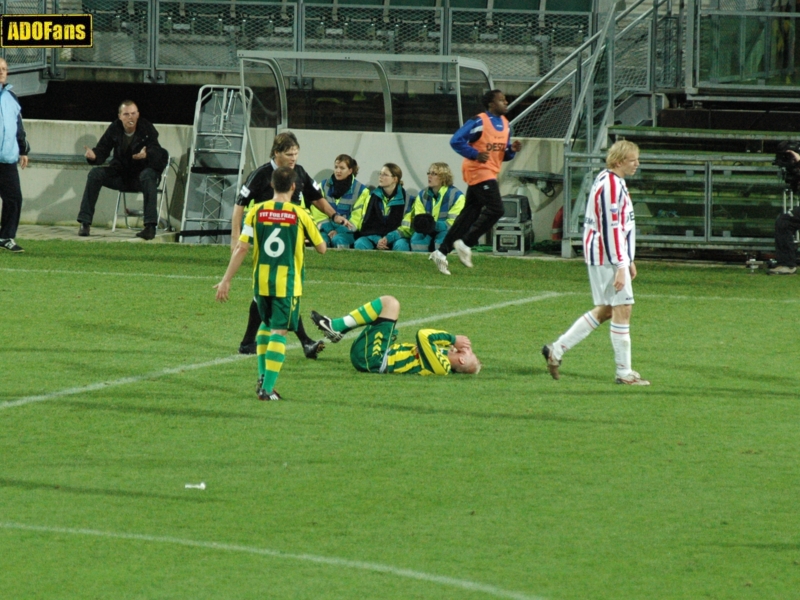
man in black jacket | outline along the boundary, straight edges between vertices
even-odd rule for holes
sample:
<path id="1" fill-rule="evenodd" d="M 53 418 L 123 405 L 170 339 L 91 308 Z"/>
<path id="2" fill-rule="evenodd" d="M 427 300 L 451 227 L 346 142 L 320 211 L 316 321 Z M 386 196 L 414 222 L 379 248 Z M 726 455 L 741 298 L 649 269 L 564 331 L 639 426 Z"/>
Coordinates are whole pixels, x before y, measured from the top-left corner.
<path id="1" fill-rule="evenodd" d="M 118 108 L 118 119 L 111 123 L 96 146 L 92 148 L 85 147 L 85 156 L 89 164 L 102 165 L 113 151 L 113 158 L 108 166 L 97 166 L 89 172 L 78 217 L 80 225 L 78 236 L 89 236 L 96 204 L 102 187 L 118 190 L 142 192 L 144 197 L 144 229 L 136 235 L 146 240 L 154 239 L 158 221 L 157 208 L 157 187 L 161 174 L 166 166 L 167 154 L 158 142 L 158 132 L 150 122 L 140 117 L 137 105 L 132 100 L 124 100 Z"/>

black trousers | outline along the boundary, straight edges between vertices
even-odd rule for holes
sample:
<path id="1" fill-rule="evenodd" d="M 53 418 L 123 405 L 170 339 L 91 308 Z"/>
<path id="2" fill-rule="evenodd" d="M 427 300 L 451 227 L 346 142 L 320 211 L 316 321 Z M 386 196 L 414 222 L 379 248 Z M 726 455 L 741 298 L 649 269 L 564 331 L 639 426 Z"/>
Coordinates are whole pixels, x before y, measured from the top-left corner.
<path id="1" fill-rule="evenodd" d="M 467 187 L 464 207 L 456 219 L 439 247 L 440 251 L 446 255 L 452 250 L 453 243 L 461 238 L 468 247 L 474 247 L 481 236 L 488 232 L 504 214 L 504 210 L 498 182 L 497 180 L 489 180 Z"/>
<path id="2" fill-rule="evenodd" d="M 157 225 L 158 221 L 157 208 L 157 187 L 160 176 L 153 168 L 145 168 L 138 174 L 127 176 L 107 167 L 95 167 L 89 171 L 77 220 L 79 223 L 91 224 L 101 188 L 106 187 L 117 191 L 142 192 L 144 204 L 143 221 L 145 225 Z"/>
<path id="3" fill-rule="evenodd" d="M 780 265 L 792 268 L 797 267 L 797 251 L 794 237 L 797 231 L 800 230 L 800 206 L 794 208 L 791 212 L 782 214 L 777 217 L 775 225 L 775 235 L 776 261 Z"/>
<path id="4" fill-rule="evenodd" d="M 23 198 L 22 197 L 17 163 L 0 163 L 0 198 L 2 201 L 2 212 L 0 216 L 0 238 L 7 239 L 14 238 L 16 235 L 20 219 Z"/>

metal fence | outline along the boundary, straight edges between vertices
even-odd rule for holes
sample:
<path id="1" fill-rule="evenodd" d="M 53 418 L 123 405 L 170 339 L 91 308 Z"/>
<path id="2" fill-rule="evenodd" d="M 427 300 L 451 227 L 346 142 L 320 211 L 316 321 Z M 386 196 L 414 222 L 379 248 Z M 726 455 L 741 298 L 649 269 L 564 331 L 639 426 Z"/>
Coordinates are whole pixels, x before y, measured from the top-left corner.
<path id="1" fill-rule="evenodd" d="M 39 68 L 46 68 L 46 53 L 45 49 L 27 48 L 8 48 L 2 50 L 2 55 L 9 65 L 9 71 L 26 71 Z M 0 8 L 3 14 L 46 14 L 45 0 L 0 0 Z"/>
<path id="2" fill-rule="evenodd" d="M 214 2 L 196 0 L 192 2 L 157 2 L 156 24 L 159 34 L 155 41 L 155 70 L 205 70 L 209 69 L 233 71 L 238 68 L 237 50 L 248 49 L 293 50 L 298 30 L 296 5 L 258 2 Z"/>
<path id="3" fill-rule="evenodd" d="M 770 90 L 778 90 L 798 86 L 795 55 L 800 14 L 795 11 L 795 3 L 781 5 L 765 2 L 739 0 L 724 2 L 700 2 L 697 11 L 696 61 L 694 72 L 697 86 L 707 88 L 728 88 Z"/>
<path id="4" fill-rule="evenodd" d="M 639 0 L 615 17 L 609 38 L 602 37 L 599 31 L 575 48 L 511 104 L 511 110 L 532 98 L 536 99 L 512 122 L 516 134 L 525 137 L 569 138 L 580 141 L 601 139 L 606 120 L 614 115 L 614 109 L 634 94 L 653 94 L 662 90 L 675 90 L 683 86 L 683 34 L 687 17 L 683 11 L 674 12 L 669 0 Z M 595 62 L 592 57 L 599 49 L 603 51 Z M 577 128 L 568 133 L 572 120 Z M 613 81 L 609 81 L 609 73 L 613 73 Z M 579 101 L 582 91 L 584 100 Z"/>
<path id="5" fill-rule="evenodd" d="M 591 33 L 592 15 L 587 13 L 497 10 L 490 12 L 473 9 L 451 9 L 448 53 L 482 60 L 488 65 L 495 80 L 535 82 L 585 41 Z"/>
<path id="6" fill-rule="evenodd" d="M 131 69 L 151 71 L 200 71 L 233 72 L 237 71 L 236 51 L 241 50 L 313 52 L 347 52 L 444 56 L 455 55 L 478 59 L 488 64 L 495 80 L 533 83 L 582 43 L 592 32 L 593 15 L 588 12 L 567 12 L 528 10 L 445 8 L 441 6 L 395 6 L 390 3 L 339 4 L 251 0 L 52 0 L 54 13 L 93 13 L 95 47 L 54 52 L 57 68 L 86 67 Z M 313 77 L 319 65 L 312 65 L 295 75 Z M 44 0 L 30 0 L 38 9 L 20 12 L 44 12 Z M 342 77 L 363 75 L 344 70 Z M 324 75 L 332 75 L 329 64 Z"/>

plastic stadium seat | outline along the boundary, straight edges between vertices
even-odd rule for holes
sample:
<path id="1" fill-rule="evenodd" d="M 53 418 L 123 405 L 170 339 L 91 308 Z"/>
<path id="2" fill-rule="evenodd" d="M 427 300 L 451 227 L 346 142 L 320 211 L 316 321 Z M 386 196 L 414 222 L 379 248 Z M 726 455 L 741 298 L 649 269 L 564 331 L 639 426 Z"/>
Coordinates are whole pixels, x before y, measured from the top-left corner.
<path id="1" fill-rule="evenodd" d="M 540 4 L 539 0 L 494 0 L 493 9 L 506 9 L 524 11 L 534 11 L 538 10 Z M 550 10 L 555 10 L 552 6 Z M 552 4 L 556 4 L 554 1 Z"/>
<path id="2" fill-rule="evenodd" d="M 167 181 L 170 164 L 170 158 L 168 154 L 167 165 L 162 173 L 156 189 L 157 193 L 157 212 L 159 220 L 157 228 L 170 230 Z M 120 204 L 123 210 L 121 215 L 125 220 L 126 226 L 131 229 L 128 219 L 133 218 L 137 219 L 143 217 L 143 210 L 129 208 L 127 194 L 135 194 L 141 196 L 141 192 L 129 191 L 119 191 L 112 226 L 112 232 L 116 230 L 118 216 L 120 216 Z M 165 226 L 161 227 L 162 215 L 167 208 Z"/>
<path id="3" fill-rule="evenodd" d="M 390 7 L 423 7 L 432 8 L 436 7 L 436 0 L 390 0 Z M 441 5 L 444 3 L 440 3 L 440 7 Z"/>
<path id="4" fill-rule="evenodd" d="M 592 9 L 592 0 L 547 0 L 546 9 L 549 12 L 553 11 L 562 12 L 577 12 L 590 13 Z"/>
<path id="5" fill-rule="evenodd" d="M 487 9 L 487 0 L 450 0 L 450 8 L 468 8 Z"/>

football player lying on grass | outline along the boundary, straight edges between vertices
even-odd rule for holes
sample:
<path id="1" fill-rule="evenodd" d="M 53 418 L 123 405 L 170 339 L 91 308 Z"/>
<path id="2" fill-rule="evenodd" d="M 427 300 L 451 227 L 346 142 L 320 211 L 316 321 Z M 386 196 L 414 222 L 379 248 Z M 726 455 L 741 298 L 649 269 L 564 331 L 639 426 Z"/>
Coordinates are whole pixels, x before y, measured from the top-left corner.
<path id="1" fill-rule="evenodd" d="M 394 296 L 382 296 L 340 318 L 332 319 L 313 310 L 310 315 L 313 321 L 332 343 L 339 342 L 347 331 L 360 327 L 364 327 L 351 346 L 350 358 L 353 365 L 358 371 L 376 373 L 390 373 L 432 375 L 447 375 L 453 372 L 459 373 L 476 374 L 480 371 L 482 364 L 473 352 L 469 338 L 433 329 L 420 329 L 416 335 L 416 343 L 394 343 L 397 336 L 396 325 L 400 310 L 400 302 Z"/>

